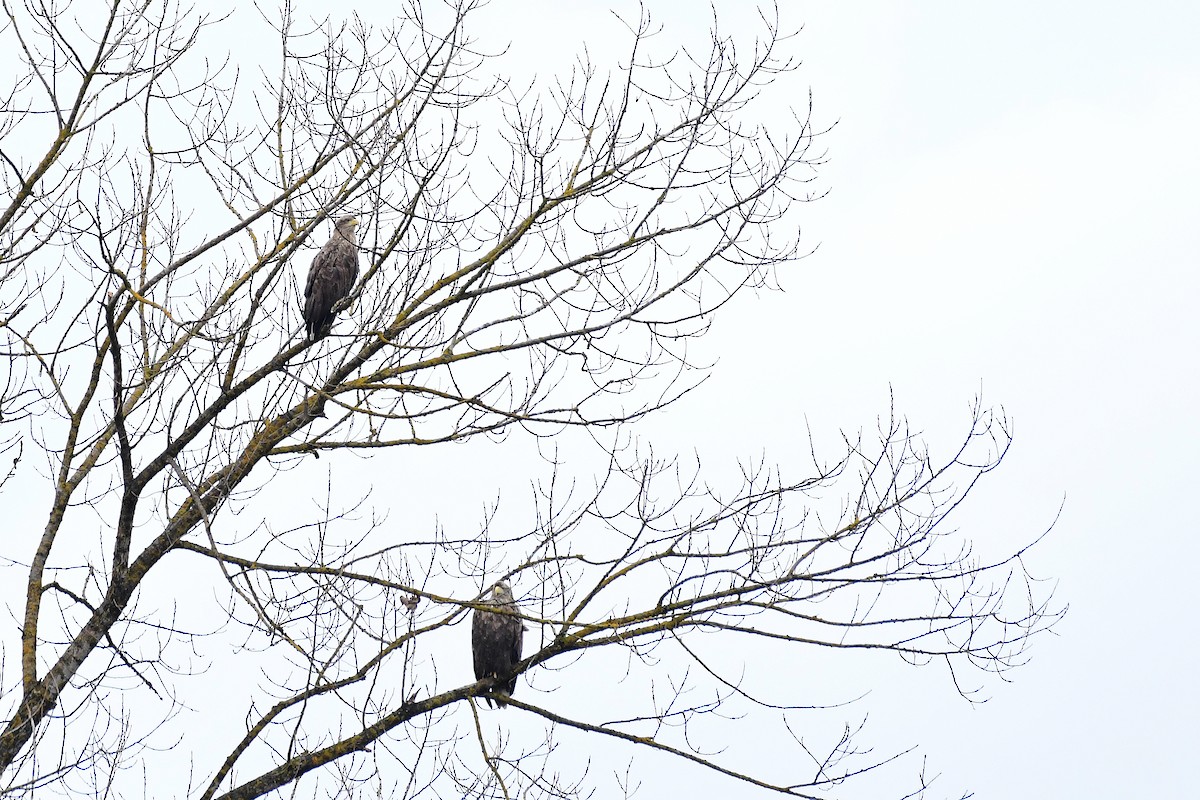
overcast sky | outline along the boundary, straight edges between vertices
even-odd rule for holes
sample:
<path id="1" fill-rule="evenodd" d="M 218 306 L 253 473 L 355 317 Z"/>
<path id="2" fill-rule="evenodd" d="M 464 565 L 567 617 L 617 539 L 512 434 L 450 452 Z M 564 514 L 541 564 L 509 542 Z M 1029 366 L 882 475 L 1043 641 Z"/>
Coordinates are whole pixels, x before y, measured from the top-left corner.
<path id="1" fill-rule="evenodd" d="M 958 523 L 974 538 L 1019 542 L 1047 527 L 1063 505 L 1058 525 L 1027 562 L 1034 574 L 1058 580 L 1058 597 L 1071 607 L 1056 636 L 1037 642 L 1029 665 L 988 686 L 989 703 L 971 708 L 932 669 L 877 687 L 865 702 L 879 746 L 921 745 L 940 781 L 935 797 L 973 788 L 979 797 L 1182 797 L 1193 789 L 1200 711 L 1191 587 L 1200 557 L 1200 530 L 1192 510 L 1200 447 L 1197 303 L 1200 291 L 1200 3 L 941 2 L 785 2 L 784 21 L 805 28 L 794 46 L 806 65 L 792 80 L 799 94 L 812 87 L 818 123 L 838 123 L 826 137 L 828 197 L 813 206 L 804 232 L 818 252 L 784 274 L 785 293 L 738 305 L 721 321 L 707 351 L 721 358 L 712 381 L 680 408 L 649 426 L 651 437 L 680 446 L 702 429 L 701 450 L 767 454 L 782 462 L 805 445 L 806 424 L 818 431 L 870 427 L 890 397 L 934 443 L 948 444 L 961 432 L 974 394 L 1005 408 L 1015 424 L 1015 444 L 1003 467 L 986 480 Z M 586 41 L 595 59 L 608 55 L 602 9 L 633 3 L 546 3 L 510 24 L 517 51 L 531 47 L 543 66 Z M 707 22 L 694 3 L 647 0 L 666 37 Z M 750 377 L 760 412 L 733 425 L 708 425 L 745 392 Z M 740 3 L 718 3 L 722 27 L 737 27 Z M 512 6 L 498 1 L 492 10 L 500 21 Z"/>
<path id="2" fill-rule="evenodd" d="M 883 754 L 917 745 L 939 781 L 930 796 L 1024 797 L 1182 797 L 1193 791 L 1200 713 L 1190 588 L 1200 560 L 1200 530 L 1192 510 L 1199 445 L 1200 156 L 1200 3 L 890 2 L 782 2 L 784 28 L 804 28 L 790 46 L 805 65 L 785 85 L 795 106 L 805 107 L 810 89 L 829 160 L 819 178 L 829 195 L 808 208 L 802 233 L 814 254 L 780 272 L 784 292 L 744 298 L 726 309 L 700 350 L 716 362 L 711 380 L 666 413 L 639 425 L 639 434 L 666 451 L 697 451 L 708 465 L 728 456 L 759 457 L 799 470 L 807 462 L 808 438 L 873 428 L 892 400 L 936 450 L 954 446 L 966 431 L 974 397 L 1004 409 L 1014 424 L 1015 443 L 1002 467 L 982 482 L 955 524 L 986 546 L 1016 548 L 1058 522 L 1025 563 L 1033 574 L 1057 583 L 1056 597 L 1071 608 L 1055 633 L 1034 643 L 1029 664 L 983 686 L 989 702 L 972 706 L 957 695 L 945 672 L 863 657 L 834 677 L 786 665 L 823 703 L 869 693 L 846 717 L 871 716 L 864 740 Z M 636 18 L 637 3 L 583 0 L 494 0 L 474 29 L 491 45 L 513 45 L 491 68 L 518 77 L 567 71 L 584 46 L 598 65 L 622 63 L 629 37 L 609 11 Z M 736 798 L 743 789 L 681 764 L 637 756 L 647 779 L 640 797 L 715 791 Z M 692 0 L 643 0 L 663 30 L 655 45 L 665 51 L 707 30 L 712 15 Z M 718 0 L 718 24 L 724 32 L 752 35 L 751 0 Z M 385 21 L 388 2 L 349 2 L 320 10 Z M 439 672 L 442 690 L 470 681 L 465 656 L 458 671 Z M 445 478 L 428 470 L 411 478 L 410 491 Z M 753 739 L 753 724 L 734 721 L 730 735 Z M 526 698 L 550 705 L 535 676 Z M 488 724 L 519 724 L 512 710 Z M 417 466 L 434 455 L 403 453 Z"/>
<path id="3" fill-rule="evenodd" d="M 1191 509 L 1200 448 L 1197 301 L 1200 296 L 1200 3 L 925 2 L 787 2 L 783 27 L 804 28 L 792 45 L 805 66 L 786 80 L 794 105 L 804 107 L 810 88 L 829 159 L 820 178 L 830 194 L 809 208 L 802 233 L 816 253 L 781 273 L 785 293 L 746 298 L 727 309 L 701 350 L 718 362 L 710 382 L 669 412 L 640 426 L 639 433 L 665 450 L 698 451 L 710 465 L 731 454 L 803 467 L 809 429 L 819 436 L 872 428 L 895 394 L 897 407 L 937 450 L 958 444 L 976 395 L 1008 412 L 1016 440 L 1003 466 L 982 483 L 956 522 L 969 537 L 988 545 L 1017 547 L 1059 521 L 1026 563 L 1034 574 L 1057 582 L 1057 597 L 1071 608 L 1054 635 L 1036 641 L 1028 666 L 984 685 L 988 703 L 973 706 L 957 696 L 944 671 L 862 658 L 833 679 L 795 671 L 823 702 L 869 693 L 846 718 L 871 717 L 864 741 L 884 753 L 918 745 L 939 780 L 930 796 L 1025 797 L 1183 797 L 1200 740 L 1191 585 L 1200 557 L 1200 532 Z M 513 45 L 492 69 L 515 78 L 567 71 L 586 45 L 593 61 L 607 67 L 624 60 L 628 39 L 610 10 L 636 18 L 636 2 L 494 1 L 475 28 L 485 43 Z M 745 791 L 698 770 L 638 755 L 646 798 L 684 791 Z M 664 29 L 654 43 L 664 51 L 705 32 L 712 17 L 690 0 L 646 0 L 645 6 Z M 717 10 L 721 30 L 747 36 L 758 30 L 746 1 L 720 0 Z M 363 18 L 384 19 L 387 3 L 354 3 Z M 750 403 L 757 411 L 730 421 L 727 411 Z M 403 454 L 411 465 L 436 457 L 424 451 Z M 528 699 L 548 703 L 534 676 Z M 753 722 L 730 731 L 753 737 Z"/>

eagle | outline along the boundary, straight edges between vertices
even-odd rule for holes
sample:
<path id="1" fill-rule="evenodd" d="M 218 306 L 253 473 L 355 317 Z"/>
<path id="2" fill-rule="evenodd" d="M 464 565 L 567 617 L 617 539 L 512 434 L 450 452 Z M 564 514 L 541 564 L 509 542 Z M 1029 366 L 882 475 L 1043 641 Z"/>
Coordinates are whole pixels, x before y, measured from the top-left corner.
<path id="1" fill-rule="evenodd" d="M 474 611 L 472 623 L 472 649 L 475 675 L 477 680 L 492 677 L 505 677 L 506 681 L 495 688 L 492 697 L 486 698 L 489 704 L 503 708 L 507 705 L 500 695 L 511 696 L 515 690 L 516 675 L 510 676 L 512 669 L 521 659 L 523 635 L 525 628 L 517 614 L 518 610 L 508 582 L 500 581 L 494 585 L 486 602 L 491 606 L 509 613 L 499 613 L 478 608 Z"/>
<path id="2" fill-rule="evenodd" d="M 345 216 L 336 221 L 334 232 L 312 261 L 307 279 L 303 312 L 308 338 L 311 342 L 316 342 L 327 334 L 334 317 L 333 308 L 337 302 L 348 295 L 357 277 L 359 269 L 355 227 L 359 220 L 352 216 Z"/>

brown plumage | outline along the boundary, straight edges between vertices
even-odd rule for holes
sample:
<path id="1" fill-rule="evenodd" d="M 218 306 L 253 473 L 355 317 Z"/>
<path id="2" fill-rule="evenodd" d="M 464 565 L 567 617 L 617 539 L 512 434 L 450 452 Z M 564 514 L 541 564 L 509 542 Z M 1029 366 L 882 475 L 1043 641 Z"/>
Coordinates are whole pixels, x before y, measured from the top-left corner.
<path id="1" fill-rule="evenodd" d="M 333 306 L 350 292 L 358 275 L 358 252 L 355 230 L 358 220 L 352 216 L 345 216 L 337 221 L 333 235 L 313 259 L 307 278 L 303 313 L 308 339 L 314 342 L 326 336 L 334 318 Z"/>
<path id="2" fill-rule="evenodd" d="M 521 659 L 524 626 L 518 617 L 510 615 L 518 612 L 509 584 L 502 581 L 494 586 L 487 600 L 489 605 L 510 612 L 505 614 L 479 609 L 474 610 L 472 625 L 472 651 L 476 679 L 507 676 Z M 487 698 L 489 705 L 494 701 L 496 706 L 502 708 L 506 706 L 505 698 L 514 694 L 517 676 L 513 675 L 507 682 L 498 685 L 493 691 L 492 696 Z"/>

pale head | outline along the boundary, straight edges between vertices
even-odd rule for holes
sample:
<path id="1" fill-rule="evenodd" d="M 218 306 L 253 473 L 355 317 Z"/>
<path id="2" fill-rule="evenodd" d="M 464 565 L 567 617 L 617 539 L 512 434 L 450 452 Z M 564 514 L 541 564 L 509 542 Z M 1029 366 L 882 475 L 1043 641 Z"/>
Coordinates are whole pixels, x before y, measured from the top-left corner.
<path id="1" fill-rule="evenodd" d="M 493 586 L 491 593 L 491 600 L 498 605 L 513 603 L 514 599 L 512 594 L 510 584 L 506 581 L 500 581 Z"/>

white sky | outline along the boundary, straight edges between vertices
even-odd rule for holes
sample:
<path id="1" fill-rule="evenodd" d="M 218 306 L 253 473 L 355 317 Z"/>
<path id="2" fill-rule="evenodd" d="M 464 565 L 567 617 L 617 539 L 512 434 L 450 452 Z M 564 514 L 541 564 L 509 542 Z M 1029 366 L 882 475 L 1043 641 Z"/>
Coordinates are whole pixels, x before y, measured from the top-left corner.
<path id="1" fill-rule="evenodd" d="M 1053 579 L 1070 611 L 1054 635 L 1034 643 L 1031 664 L 985 686 L 991 701 L 975 708 L 956 695 L 945 672 L 852 655 L 838 684 L 813 686 L 823 702 L 872 691 L 846 718 L 871 717 L 864 741 L 887 753 L 918 744 L 939 781 L 930 796 L 1025 797 L 1182 797 L 1200 740 L 1190 575 L 1200 562 L 1200 529 L 1191 513 L 1200 437 L 1200 325 L 1194 308 L 1200 293 L 1200 3 L 791 2 L 783 1 L 785 27 L 805 27 L 792 46 L 805 65 L 786 85 L 799 107 L 813 91 L 818 126 L 838 123 L 821 141 L 831 156 L 821 178 L 831 194 L 809 208 L 803 233 L 818 252 L 782 274 L 785 293 L 744 298 L 726 310 L 702 350 L 718 362 L 710 381 L 671 411 L 640 426 L 639 433 L 665 450 L 697 451 L 709 462 L 728 456 L 760 456 L 800 471 L 806 462 L 808 426 L 819 436 L 872 428 L 894 390 L 897 408 L 938 448 L 956 444 L 975 394 L 1005 409 L 1015 423 L 1015 443 L 1002 468 L 983 481 L 957 524 L 983 543 L 1019 545 L 1046 529 L 1064 503 L 1057 527 L 1027 561 L 1033 574 Z M 623 61 L 627 40 L 607 9 L 636 17 L 636 2 L 493 0 L 483 41 L 514 46 L 501 62 L 520 75 L 567 70 L 585 43 L 596 63 Z M 674 762 L 638 756 L 645 798 L 690 791 L 739 796 L 743 789 Z M 703 34 L 711 19 L 700 2 L 644 0 L 663 30 L 660 47 Z M 749 0 L 717 2 L 722 30 L 749 29 Z M 367 19 L 384 20 L 389 3 L 344 3 Z M 567 683 L 566 672 L 534 679 L 530 701 L 547 701 L 537 690 Z M 444 689 L 470 678 L 463 672 L 438 675 Z M 756 413 L 730 420 L 725 410 L 749 404 Z M 732 735 L 753 737 L 754 725 L 733 722 Z M 819 680 L 796 664 L 793 681 Z M 433 456 L 405 453 L 415 465 Z"/>
<path id="2" fill-rule="evenodd" d="M 873 743 L 884 749 L 920 744 L 939 780 L 935 797 L 974 789 L 979 797 L 1181 797 L 1200 742 L 1191 587 L 1200 555 L 1200 528 L 1190 510 L 1200 438 L 1200 326 L 1195 308 L 1200 292 L 1200 3 L 963 3 L 947 2 L 815 2 L 786 4 L 784 20 L 805 27 L 795 46 L 806 64 L 795 80 L 798 104 L 811 85 L 819 122 L 839 124 L 827 137 L 829 197 L 813 206 L 805 232 L 819 252 L 784 275 L 785 294 L 739 304 L 721 321 L 707 351 L 722 358 L 710 384 L 642 432 L 665 445 L 750 455 L 762 452 L 786 465 L 793 450 L 805 450 L 805 419 L 818 433 L 872 426 L 894 386 L 898 407 L 936 443 L 949 444 L 962 429 L 973 394 L 1004 407 L 1015 422 L 1016 442 L 1003 467 L 986 480 L 958 522 L 973 538 L 1018 542 L 1047 527 L 1066 498 L 1057 528 L 1028 561 L 1035 574 L 1059 580 L 1058 597 L 1071 606 L 1055 637 L 1043 637 L 1011 684 L 989 683 L 990 702 L 974 709 L 954 694 L 943 673 L 931 667 L 877 687 L 861 708 L 871 714 Z M 610 3 L 543 3 L 511 23 L 516 48 L 533 47 L 545 68 L 585 40 L 597 61 L 606 55 L 600 10 Z M 706 22 L 691 2 L 646 2 L 668 37 Z M 749 381 L 760 412 L 729 425 L 711 424 L 733 402 L 744 402 Z M 718 3 L 723 26 L 736 27 L 740 3 Z M 510 13 L 510 3 L 495 3 L 497 20 Z"/>

